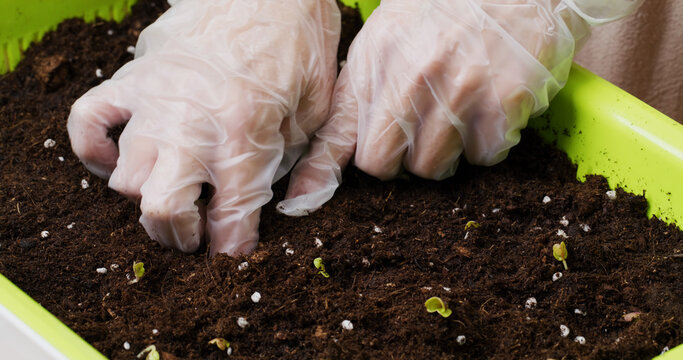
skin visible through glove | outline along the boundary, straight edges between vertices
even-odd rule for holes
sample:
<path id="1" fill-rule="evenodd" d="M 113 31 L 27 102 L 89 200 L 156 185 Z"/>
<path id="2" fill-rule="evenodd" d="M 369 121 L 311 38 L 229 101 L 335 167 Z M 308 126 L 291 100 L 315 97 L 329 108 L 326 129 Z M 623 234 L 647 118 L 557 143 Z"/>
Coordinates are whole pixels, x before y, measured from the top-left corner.
<path id="1" fill-rule="evenodd" d="M 92 89 L 74 104 L 68 124 L 73 149 L 86 166 L 100 177 L 110 177 L 109 186 L 130 198 L 141 198 L 141 222 L 151 237 L 164 245 L 192 253 L 199 247 L 203 237 L 210 241 L 211 253 L 241 254 L 251 251 L 257 243 L 260 208 L 271 199 L 271 184 L 288 172 L 307 145 L 308 139 L 325 119 L 336 74 L 336 56 L 340 30 L 340 12 L 334 0 L 273 1 L 224 1 L 182 0 L 141 33 L 136 48 L 136 58 L 121 68 L 111 79 Z M 216 191 L 206 206 L 197 201 L 203 183 L 210 183 Z M 107 130 L 128 121 L 119 139 L 119 148 L 106 136 Z"/>

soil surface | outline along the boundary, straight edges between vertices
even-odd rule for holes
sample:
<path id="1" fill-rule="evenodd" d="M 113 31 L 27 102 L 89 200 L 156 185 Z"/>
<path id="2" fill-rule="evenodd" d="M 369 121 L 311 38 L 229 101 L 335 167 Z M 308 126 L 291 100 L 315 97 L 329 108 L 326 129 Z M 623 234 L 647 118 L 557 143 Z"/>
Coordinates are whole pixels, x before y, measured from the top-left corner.
<path id="1" fill-rule="evenodd" d="M 523 134 L 523 140 L 503 163 L 486 169 L 462 164 L 455 177 L 438 183 L 408 176 L 384 183 L 351 168 L 344 173 L 344 183 L 329 203 L 309 217 L 291 218 L 276 213 L 273 204 L 284 196 L 287 178 L 274 186 L 274 200 L 263 209 L 258 250 L 247 257 L 207 256 L 206 249 L 190 255 L 163 248 L 149 238 L 138 222 L 139 207 L 106 187 L 106 182 L 88 173 L 71 151 L 65 125 L 71 103 L 133 57 L 125 49 L 135 43 L 138 33 L 167 7 L 166 1 L 141 1 L 123 23 L 67 21 L 30 49 L 16 71 L 0 79 L 0 207 L 0 271 L 110 359 L 130 359 L 147 346 L 154 343 L 166 359 L 228 358 L 208 341 L 219 336 L 231 342 L 232 358 L 301 359 L 513 359 L 648 359 L 683 342 L 683 288 L 680 284 L 682 237 L 680 230 L 645 216 L 646 200 L 617 189 L 615 201 L 608 198 L 606 180 L 591 176 L 584 184 L 575 181 L 575 170 L 564 155 L 543 145 L 530 131 Z M 426 311 L 424 301 L 438 295 L 454 311 L 448 319 Z M 563 240 L 567 243 L 569 271 L 553 258 L 551 246 Z M 134 260 L 144 262 L 147 273 L 137 284 L 128 284 Z M 352 38 L 360 22 L 346 11 L 346 38 Z M 322 258 L 330 278 L 318 274 L 312 260 Z M 258 304 L 250 300 L 254 291 L 262 294 Z M 568 326 L 569 336 L 561 337 L 560 325 Z M 352 322 L 353 330 L 342 329 L 344 319 Z M 530 297 L 536 298 L 537 306 L 524 307 Z M 55 147 L 44 147 L 46 139 L 55 139 Z M 244 317 L 249 325 L 241 328 L 237 318 Z M 575 336 L 584 336 L 585 344 L 575 342 Z M 551 280 L 558 271 L 564 274 L 558 281 Z M 104 78 L 95 77 L 100 68 Z"/>

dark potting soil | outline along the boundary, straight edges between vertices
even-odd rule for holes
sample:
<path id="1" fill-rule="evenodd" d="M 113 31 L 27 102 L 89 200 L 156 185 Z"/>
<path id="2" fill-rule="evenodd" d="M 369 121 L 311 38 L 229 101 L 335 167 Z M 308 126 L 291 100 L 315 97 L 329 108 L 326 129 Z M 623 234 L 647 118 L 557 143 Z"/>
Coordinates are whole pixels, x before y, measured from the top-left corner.
<path id="1" fill-rule="evenodd" d="M 31 48 L 15 72 L 0 78 L 0 159 L 2 166 L 0 193 L 0 271 L 100 351 L 113 359 L 129 359 L 152 343 L 168 358 L 224 358 L 228 356 L 207 341 L 220 336 L 231 342 L 233 358 L 302 359 L 468 358 L 648 359 L 682 342 L 683 288 L 680 284 L 682 239 L 679 229 L 645 217 L 646 200 L 617 189 L 615 201 L 608 198 L 606 180 L 595 176 L 582 183 L 575 181 L 575 169 L 564 155 L 543 145 L 530 131 L 523 134 L 523 140 L 503 163 L 486 169 L 462 164 L 455 177 L 438 183 L 409 176 L 383 183 L 352 168 L 345 171 L 343 184 L 329 204 L 308 217 L 292 218 L 276 213 L 274 203 L 283 197 L 287 179 L 275 185 L 274 201 L 263 208 L 258 249 L 250 256 L 209 258 L 205 250 L 189 255 L 162 248 L 148 237 L 138 222 L 139 207 L 106 187 L 106 182 L 88 173 L 71 151 L 65 125 L 72 101 L 103 80 L 94 75 L 99 67 L 106 79 L 132 57 L 125 49 L 134 44 L 139 32 L 166 8 L 166 1 L 141 1 L 123 23 L 68 21 Z M 425 311 L 425 299 L 439 295 L 454 312 L 447 318 Z M 551 245 L 564 239 L 569 249 L 568 270 L 552 257 Z M 144 262 L 147 273 L 137 284 L 127 284 L 134 260 Z M 345 11 L 346 39 L 351 38 L 361 22 Z M 321 256 L 330 278 L 319 275 L 312 262 Z M 342 320 L 352 321 L 353 330 L 343 330 Z M 569 336 L 561 337 L 560 324 L 570 328 Z M 250 324 L 242 329 L 236 322 L 242 316 Z M 56 140 L 54 148 L 43 147 L 47 138 Z M 536 298 L 537 306 L 524 307 L 530 297 Z M 262 297 L 257 304 L 250 299 L 256 290 Z M 623 314 L 641 313 L 629 322 Z M 585 344 L 574 342 L 575 336 L 584 336 Z M 558 281 L 551 280 L 556 272 L 564 273 Z M 469 220 L 480 224 L 466 229 Z"/>

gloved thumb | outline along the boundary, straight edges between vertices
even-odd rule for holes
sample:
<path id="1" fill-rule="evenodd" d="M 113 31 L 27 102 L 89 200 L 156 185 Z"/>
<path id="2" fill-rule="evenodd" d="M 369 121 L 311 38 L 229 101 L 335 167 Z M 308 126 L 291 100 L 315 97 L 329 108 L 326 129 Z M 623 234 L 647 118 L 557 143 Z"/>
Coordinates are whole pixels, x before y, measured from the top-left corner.
<path id="1" fill-rule="evenodd" d="M 305 216 L 321 207 L 324 203 L 331 199 L 341 182 L 341 173 L 353 155 L 356 146 L 358 126 L 358 102 L 349 80 L 349 69 L 348 64 L 341 72 L 335 87 L 329 120 L 322 128 L 318 130 L 311 144 L 311 149 L 299 162 L 293 170 L 288 189 L 285 199 L 277 204 L 277 211 L 290 216 Z"/>

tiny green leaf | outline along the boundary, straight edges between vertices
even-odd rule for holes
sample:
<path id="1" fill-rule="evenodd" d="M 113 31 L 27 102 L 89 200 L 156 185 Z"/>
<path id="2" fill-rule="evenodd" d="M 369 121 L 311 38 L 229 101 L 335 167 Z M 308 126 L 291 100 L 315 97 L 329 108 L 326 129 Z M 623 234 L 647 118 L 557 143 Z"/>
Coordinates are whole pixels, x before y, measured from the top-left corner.
<path id="1" fill-rule="evenodd" d="M 160 360 L 160 356 L 159 352 L 155 349 L 154 349 L 147 354 L 146 360 Z"/>
<path id="2" fill-rule="evenodd" d="M 326 272 L 325 267 L 325 266 L 322 259 L 320 258 L 315 258 L 313 262 L 315 267 L 319 270 L 319 274 L 326 278 L 328 278 L 331 276 Z"/>
<path id="3" fill-rule="evenodd" d="M 140 262 L 135 262 L 134 260 L 133 267 L 133 272 L 135 277 L 136 278 L 129 281 L 128 284 L 133 284 L 138 282 L 144 275 L 145 271 L 144 267 L 144 263 Z"/>
<path id="4" fill-rule="evenodd" d="M 209 344 L 214 344 L 222 351 L 226 351 L 226 349 L 230 347 L 230 343 L 226 340 L 223 338 L 215 338 L 211 340 L 210 339 Z"/>
<path id="5" fill-rule="evenodd" d="M 150 345 L 139 353 L 136 358 L 141 358 L 146 354 L 145 360 L 160 360 L 160 355 L 156 349 L 155 345 Z"/>
<path id="6" fill-rule="evenodd" d="M 135 277 L 139 279 L 143 277 L 145 273 L 144 263 L 142 262 L 134 262 L 133 267 L 133 269 Z"/>
<path id="7" fill-rule="evenodd" d="M 566 261 L 566 260 L 568 256 L 568 251 L 566 245 L 564 241 L 563 241 L 559 244 L 557 244 L 557 243 L 553 245 L 553 255 L 555 259 L 562 262 L 566 271 L 568 268 Z"/>
<path id="8" fill-rule="evenodd" d="M 443 300 L 438 297 L 433 297 L 428 299 L 425 303 L 426 308 L 429 313 L 438 312 L 442 317 L 446 318 L 450 316 L 452 312 L 443 301 Z"/>
<path id="9" fill-rule="evenodd" d="M 468 221 L 465 226 L 465 230 L 469 230 L 471 228 L 476 228 L 480 227 L 480 224 L 475 221 Z"/>

